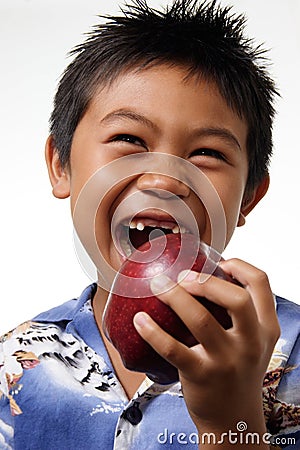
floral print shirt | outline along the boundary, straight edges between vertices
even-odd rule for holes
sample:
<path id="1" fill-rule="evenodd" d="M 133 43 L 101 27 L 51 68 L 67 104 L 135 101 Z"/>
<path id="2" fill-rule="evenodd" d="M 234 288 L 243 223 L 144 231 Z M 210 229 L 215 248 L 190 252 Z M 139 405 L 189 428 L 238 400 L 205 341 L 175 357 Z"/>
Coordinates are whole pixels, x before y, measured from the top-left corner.
<path id="1" fill-rule="evenodd" d="M 195 427 L 187 411 L 179 383 L 168 385 L 159 385 L 146 378 L 134 396 L 129 400 L 116 376 L 95 322 L 91 302 L 96 290 L 96 284 L 92 284 L 84 290 L 81 296 L 36 317 L 3 336 L 0 341 L 0 449 L 33 450 L 90 450 L 193 449 L 197 449 L 199 441 L 202 437 L 197 435 Z M 266 374 L 263 390 L 264 409 L 268 432 L 273 435 L 274 448 L 300 449 L 300 342 L 299 338 L 300 320 L 300 306 L 276 296 L 278 315 L 282 331 Z M 246 434 L 247 424 L 239 424 L 235 432 Z"/>

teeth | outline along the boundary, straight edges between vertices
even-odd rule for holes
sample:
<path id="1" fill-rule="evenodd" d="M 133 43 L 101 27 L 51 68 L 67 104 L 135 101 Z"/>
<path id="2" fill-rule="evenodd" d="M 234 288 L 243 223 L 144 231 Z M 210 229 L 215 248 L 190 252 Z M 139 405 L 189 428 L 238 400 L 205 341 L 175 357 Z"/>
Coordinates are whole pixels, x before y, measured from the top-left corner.
<path id="1" fill-rule="evenodd" d="M 130 222 L 126 224 L 124 222 L 124 227 L 129 226 L 130 229 L 136 229 L 140 231 L 143 231 L 145 227 L 160 228 L 171 230 L 173 234 L 182 233 L 180 234 L 188 233 L 187 229 L 183 226 L 170 222 L 157 221 L 152 219 L 145 218 L 139 221 L 135 220 L 131 220 Z M 123 253 L 127 258 L 130 257 L 134 249 L 128 240 L 128 239 L 124 237 L 120 239 L 120 245 L 122 249 Z"/>
<path id="2" fill-rule="evenodd" d="M 130 229 L 136 229 L 140 231 L 143 231 L 146 226 L 148 227 L 157 228 L 162 228 L 171 230 L 175 234 L 180 233 L 185 234 L 183 233 L 187 233 L 187 229 L 183 226 L 179 226 L 170 222 L 162 222 L 154 221 L 150 219 L 142 219 L 144 220 L 138 222 L 134 220 L 130 221 L 129 226 Z"/>
<path id="3" fill-rule="evenodd" d="M 132 253 L 132 252 L 131 248 L 129 244 L 126 240 L 127 239 L 122 239 L 120 242 L 121 247 L 124 252 L 126 257 L 129 257 Z"/>

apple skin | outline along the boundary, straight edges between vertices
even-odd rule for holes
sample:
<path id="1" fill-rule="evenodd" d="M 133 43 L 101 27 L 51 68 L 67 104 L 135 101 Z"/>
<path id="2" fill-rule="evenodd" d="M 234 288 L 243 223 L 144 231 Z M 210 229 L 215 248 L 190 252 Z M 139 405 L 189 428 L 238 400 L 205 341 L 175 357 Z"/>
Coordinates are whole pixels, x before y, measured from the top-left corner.
<path id="1" fill-rule="evenodd" d="M 150 279 L 162 272 L 176 283 L 178 274 L 183 270 L 188 269 L 201 272 L 207 256 L 201 247 L 198 239 L 190 234 L 169 234 L 152 240 L 142 245 L 137 251 L 144 252 L 151 250 L 161 253 L 158 258 L 148 262 L 134 261 L 135 252 L 124 262 L 115 279 L 113 287 L 108 299 L 103 318 L 103 329 L 106 336 L 119 352 L 125 367 L 130 370 L 146 373 L 149 378 L 160 384 L 169 384 L 178 381 L 178 370 L 158 354 L 137 332 L 133 324 L 133 319 L 136 313 L 140 311 L 147 312 L 159 326 L 175 338 L 190 347 L 198 343 L 182 321 L 173 310 L 154 296 L 150 288 Z M 196 297 L 211 313 L 226 330 L 232 326 L 232 322 L 226 310 L 202 297 Z M 235 281 L 214 263 L 211 273 L 219 278 L 235 283 Z M 113 292 L 124 292 L 124 295 L 119 295 Z"/>

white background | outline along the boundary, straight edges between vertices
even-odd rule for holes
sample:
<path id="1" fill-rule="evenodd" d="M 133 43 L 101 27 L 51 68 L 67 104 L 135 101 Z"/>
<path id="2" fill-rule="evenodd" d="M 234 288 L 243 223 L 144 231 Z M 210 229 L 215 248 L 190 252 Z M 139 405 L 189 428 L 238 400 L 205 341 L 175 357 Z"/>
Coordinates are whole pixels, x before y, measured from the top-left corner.
<path id="1" fill-rule="evenodd" d="M 44 161 L 44 145 L 48 130 L 48 122 L 58 78 L 68 62 L 66 55 L 71 48 L 83 40 L 83 34 L 99 21 L 95 15 L 116 12 L 118 8 L 116 1 L 92 0 L 0 0 L 0 15 L 1 69 L 0 73 L 1 103 L 0 115 L 1 133 L 1 222 L 1 251 L 0 334 L 38 313 L 78 295 L 90 281 L 79 265 L 73 247 L 72 226 L 68 200 L 57 200 L 52 195 Z M 237 12 L 245 12 L 248 17 L 248 34 L 268 46 L 273 64 L 271 71 L 279 86 L 282 98 L 277 104 L 278 115 L 275 123 L 274 136 L 274 156 L 271 168 L 271 185 L 268 195 L 248 218 L 246 226 L 237 230 L 236 234 L 225 253 L 225 257 L 240 257 L 263 269 L 268 273 L 274 292 L 300 303 L 298 284 L 299 278 L 299 254 L 298 217 L 300 186 L 299 106 L 300 102 L 299 76 L 300 66 L 300 0 L 231 0 Z M 151 5 L 166 4 L 164 0 L 151 0 Z"/>

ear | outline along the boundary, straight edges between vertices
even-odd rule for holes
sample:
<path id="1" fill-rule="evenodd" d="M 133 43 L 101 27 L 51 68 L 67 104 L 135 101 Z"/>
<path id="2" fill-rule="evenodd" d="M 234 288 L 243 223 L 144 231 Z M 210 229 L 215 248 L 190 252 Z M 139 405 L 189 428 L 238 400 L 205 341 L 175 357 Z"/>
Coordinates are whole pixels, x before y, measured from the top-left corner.
<path id="1" fill-rule="evenodd" d="M 266 194 L 268 190 L 270 182 L 270 178 L 268 173 L 267 173 L 261 182 L 254 190 L 250 196 L 244 197 L 244 198 L 240 212 L 240 215 L 238 221 L 237 226 L 241 226 L 245 224 L 245 218 Z"/>
<path id="2" fill-rule="evenodd" d="M 50 181 L 53 189 L 52 191 L 54 196 L 61 199 L 69 197 L 70 193 L 70 174 L 68 168 L 63 168 L 60 161 L 58 152 L 55 146 L 53 136 L 50 135 L 46 142 L 45 151 L 45 155 Z"/>

